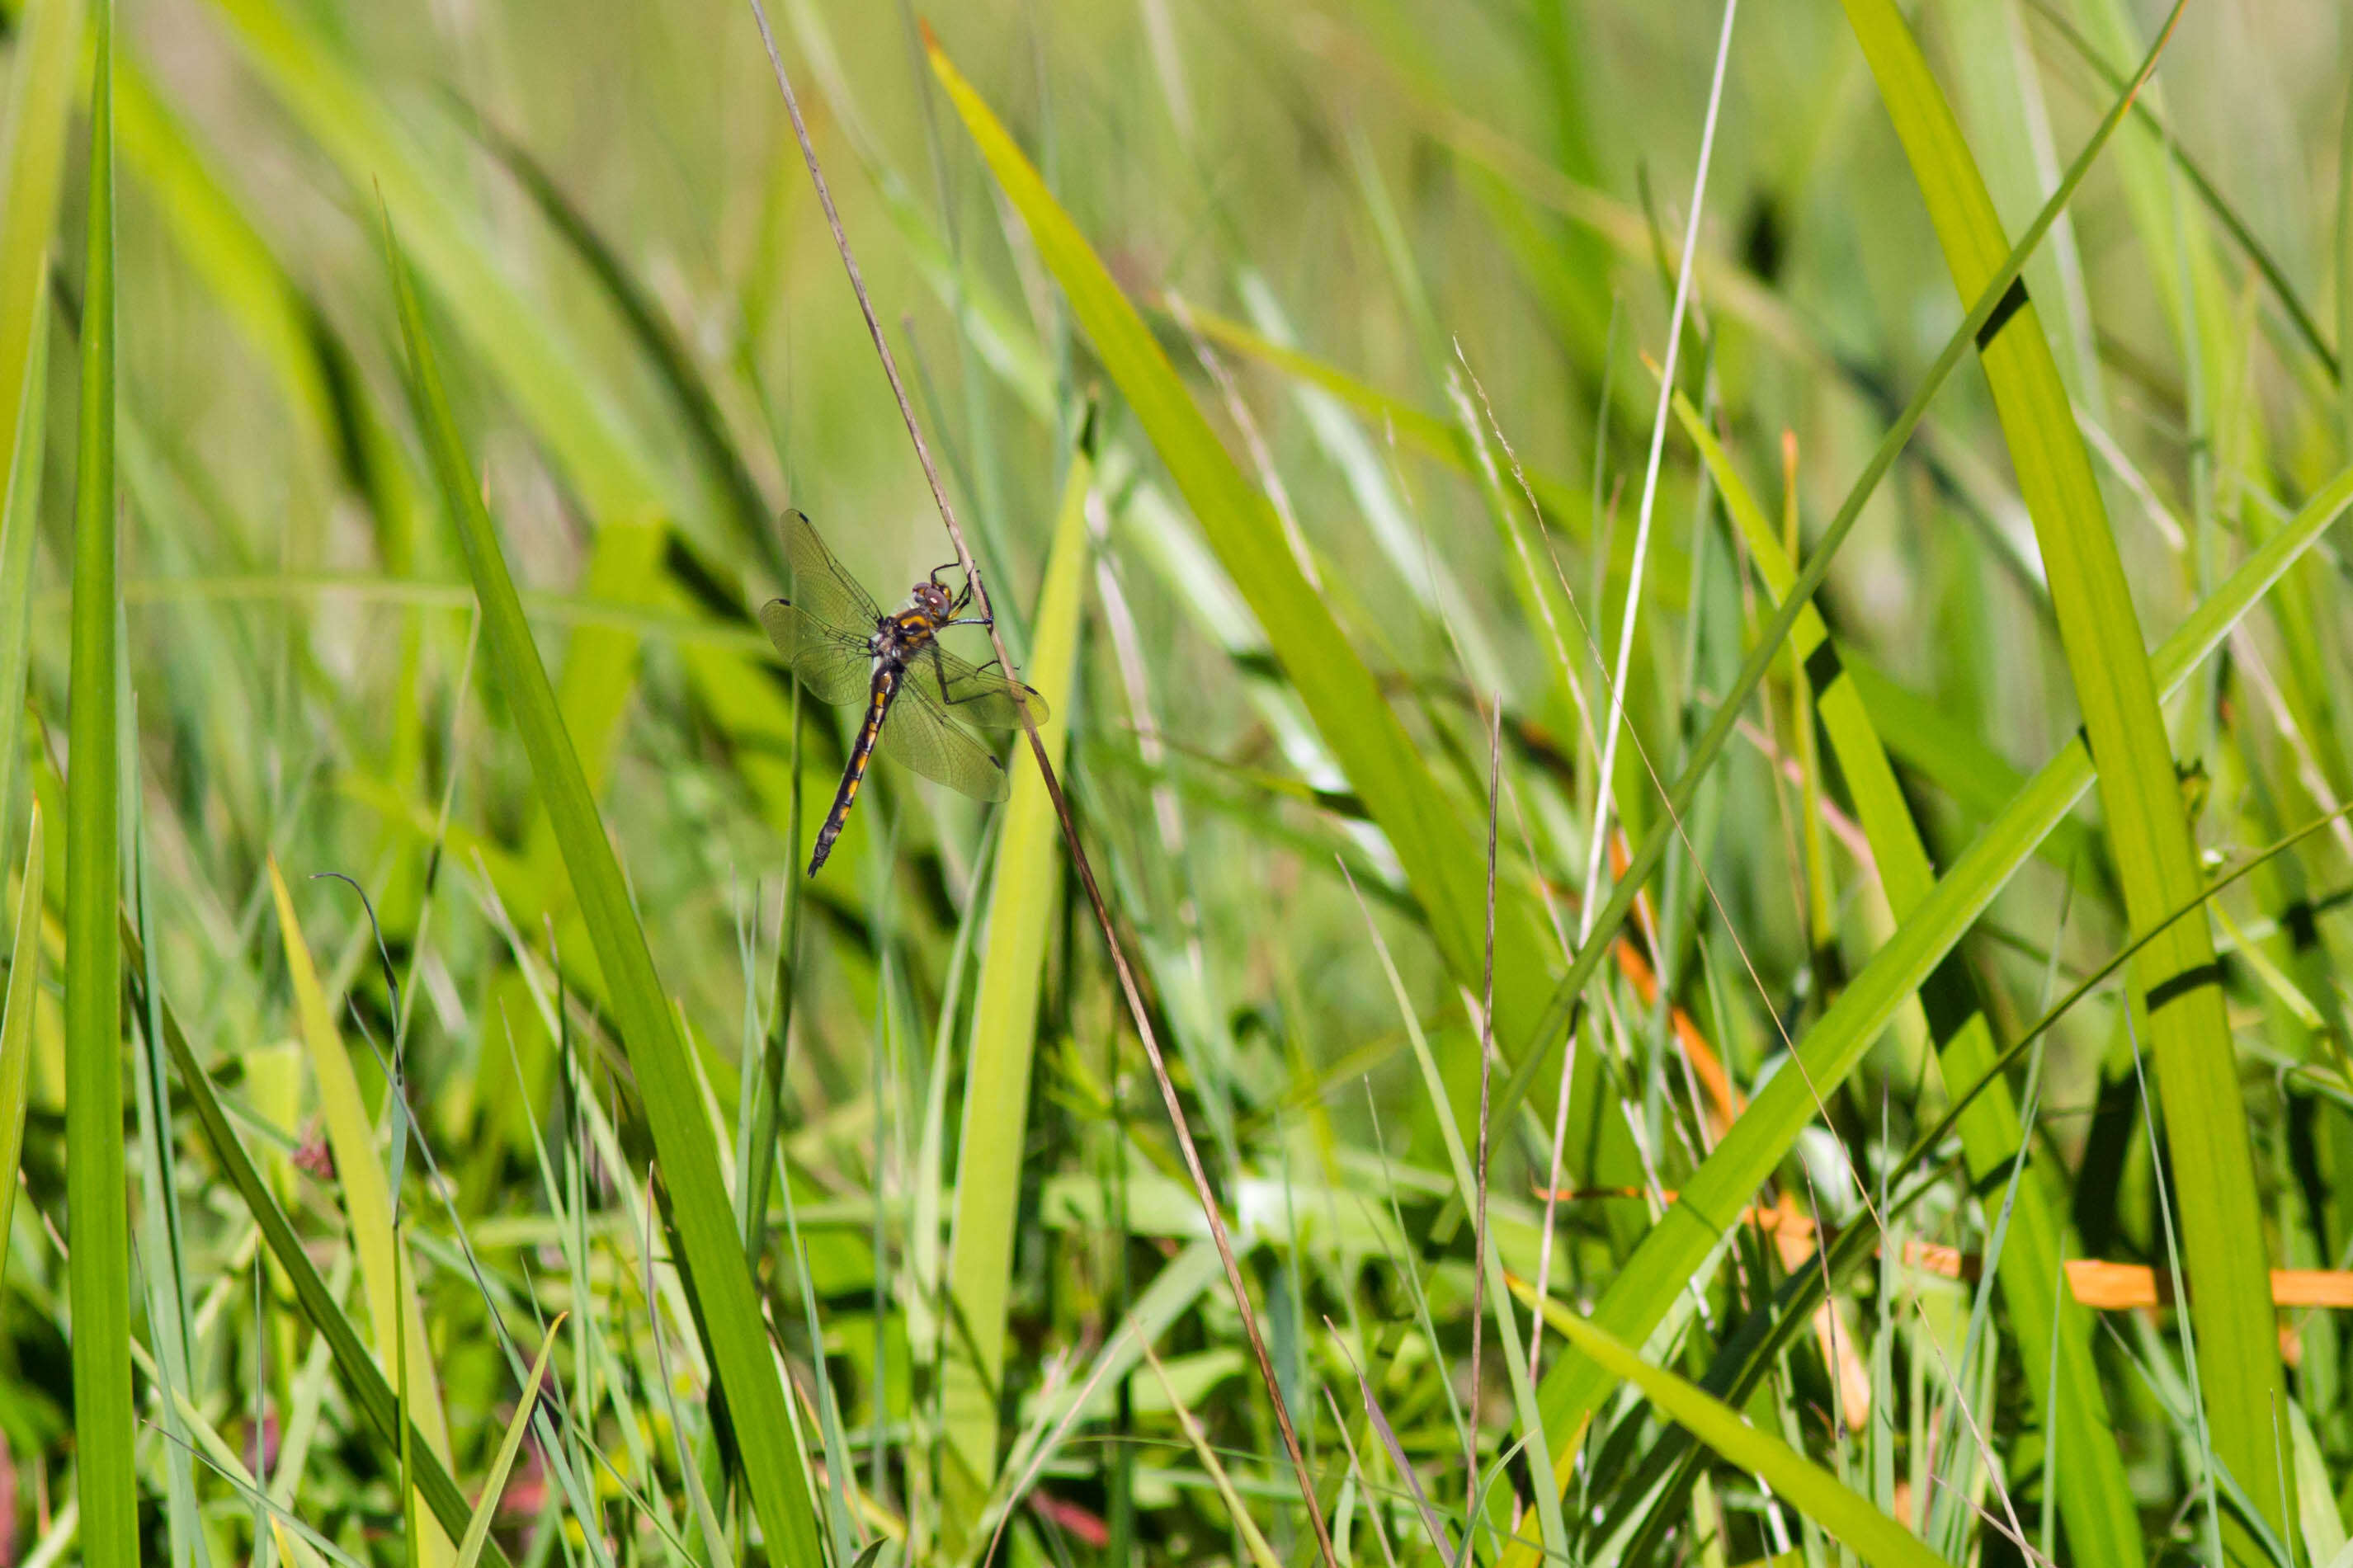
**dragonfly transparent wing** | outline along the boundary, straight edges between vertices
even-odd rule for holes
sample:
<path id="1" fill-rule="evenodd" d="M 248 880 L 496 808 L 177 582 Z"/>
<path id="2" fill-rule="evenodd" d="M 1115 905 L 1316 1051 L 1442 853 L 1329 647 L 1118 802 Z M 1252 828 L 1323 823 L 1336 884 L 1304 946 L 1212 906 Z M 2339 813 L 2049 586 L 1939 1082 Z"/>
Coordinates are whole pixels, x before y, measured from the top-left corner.
<path id="1" fill-rule="evenodd" d="M 906 674 L 909 685 L 922 683 L 925 696 L 962 721 L 985 729 L 1020 729 L 1022 705 L 1025 701 L 1032 722 L 1042 723 L 1050 717 L 1047 703 L 1035 690 L 1008 678 L 997 664 L 977 667 L 934 644 L 923 648 L 908 664 Z"/>
<path id="2" fill-rule="evenodd" d="M 863 703 L 870 691 L 871 656 L 867 634 L 853 635 L 820 622 L 804 605 L 776 598 L 761 607 L 758 617 L 775 647 L 811 694 L 828 704 Z"/>
<path id="3" fill-rule="evenodd" d="M 1002 764 L 972 736 L 949 721 L 934 692 L 923 690 L 917 683 L 923 671 L 911 668 L 893 700 L 881 727 L 878 750 L 920 774 L 975 798 L 999 802 L 1010 794 L 1010 777 Z"/>
<path id="4" fill-rule="evenodd" d="M 793 580 L 786 585 L 786 600 L 818 624 L 846 635 L 854 634 L 860 642 L 870 636 L 885 611 L 858 582 L 838 563 L 803 513 L 795 509 L 785 512 L 781 524 Z"/>

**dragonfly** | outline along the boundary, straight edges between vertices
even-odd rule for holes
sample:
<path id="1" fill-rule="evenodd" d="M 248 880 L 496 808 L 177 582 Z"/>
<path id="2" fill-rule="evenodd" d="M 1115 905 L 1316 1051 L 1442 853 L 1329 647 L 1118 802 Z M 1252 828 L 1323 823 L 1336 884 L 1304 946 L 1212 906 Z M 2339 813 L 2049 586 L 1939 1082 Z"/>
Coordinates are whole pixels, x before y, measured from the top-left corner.
<path id="1" fill-rule="evenodd" d="M 1009 795 L 1009 778 L 1001 762 L 961 724 L 993 730 L 1019 728 L 1025 706 L 1031 722 L 1044 722 L 1049 710 L 1038 692 L 1007 675 L 996 661 L 978 667 L 939 646 L 937 634 L 952 626 L 992 625 L 988 616 L 962 615 L 973 599 L 969 579 L 955 593 L 938 580 L 955 563 L 937 567 L 913 585 L 905 606 L 889 613 L 835 559 L 804 513 L 794 509 L 783 520 L 792 597 L 770 600 L 758 616 L 777 651 L 810 694 L 832 705 L 865 704 L 865 714 L 831 807 L 818 835 L 807 875 L 815 877 L 839 835 L 877 748 L 920 774 L 975 798 L 998 802 Z"/>

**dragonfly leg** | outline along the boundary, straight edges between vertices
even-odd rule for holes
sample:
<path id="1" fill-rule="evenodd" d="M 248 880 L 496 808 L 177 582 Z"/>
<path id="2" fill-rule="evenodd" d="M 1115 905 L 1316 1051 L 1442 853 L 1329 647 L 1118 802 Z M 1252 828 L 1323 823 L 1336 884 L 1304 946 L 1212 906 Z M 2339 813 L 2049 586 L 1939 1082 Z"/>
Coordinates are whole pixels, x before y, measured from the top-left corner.
<path id="1" fill-rule="evenodd" d="M 992 694 L 985 690 L 972 692 L 961 699 L 951 696 L 947 690 L 944 668 L 934 662 L 933 671 L 938 685 L 940 700 L 943 706 L 952 710 L 965 703 L 980 700 Z M 1002 661 L 993 658 L 976 668 L 976 673 L 986 673 L 991 670 L 1003 671 Z M 962 622 L 951 622 L 947 625 L 972 624 Z"/>

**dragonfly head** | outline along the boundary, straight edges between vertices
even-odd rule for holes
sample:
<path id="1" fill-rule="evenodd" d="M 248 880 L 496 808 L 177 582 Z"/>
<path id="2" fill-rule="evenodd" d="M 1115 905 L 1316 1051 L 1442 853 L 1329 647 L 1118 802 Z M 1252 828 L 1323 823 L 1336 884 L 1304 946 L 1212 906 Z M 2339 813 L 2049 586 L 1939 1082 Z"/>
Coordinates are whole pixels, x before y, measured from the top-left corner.
<path id="1" fill-rule="evenodd" d="M 936 581 L 936 572 L 931 577 L 914 584 L 911 592 L 913 606 L 935 621 L 944 621 L 951 617 L 953 611 L 953 599 L 947 588 Z"/>
<path id="2" fill-rule="evenodd" d="M 961 611 L 971 601 L 973 590 L 968 575 L 961 589 L 952 592 L 939 581 L 939 574 L 959 567 L 962 562 L 950 562 L 932 569 L 926 582 L 916 585 L 915 593 L 928 609 L 932 603 L 932 596 L 936 595 L 944 615 L 951 616 Z"/>

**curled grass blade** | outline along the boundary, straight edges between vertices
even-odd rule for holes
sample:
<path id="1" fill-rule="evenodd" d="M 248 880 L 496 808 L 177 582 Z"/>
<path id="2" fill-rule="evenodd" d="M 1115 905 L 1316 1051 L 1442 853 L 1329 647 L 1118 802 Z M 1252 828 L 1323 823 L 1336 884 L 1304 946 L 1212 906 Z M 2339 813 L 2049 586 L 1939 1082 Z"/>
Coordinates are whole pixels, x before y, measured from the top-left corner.
<path id="1" fill-rule="evenodd" d="M 597 958 L 618 1033 L 636 1078 L 709 1352 L 737 1440 L 734 1448 L 773 1557 L 816 1564 L 823 1556 L 806 1464 L 790 1416 L 691 1069 L 611 844 L 568 736 L 451 414 L 404 261 L 387 234 L 386 247 L 409 363 L 411 388 L 444 500 L 452 516 L 479 600 L 489 661 L 519 730 Z"/>

